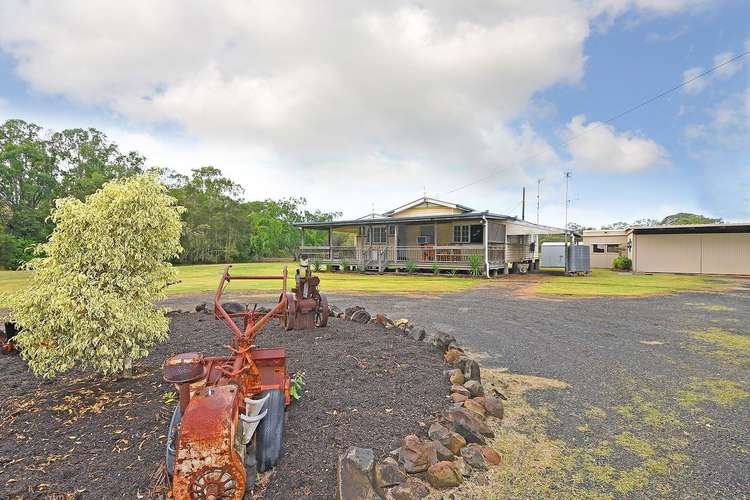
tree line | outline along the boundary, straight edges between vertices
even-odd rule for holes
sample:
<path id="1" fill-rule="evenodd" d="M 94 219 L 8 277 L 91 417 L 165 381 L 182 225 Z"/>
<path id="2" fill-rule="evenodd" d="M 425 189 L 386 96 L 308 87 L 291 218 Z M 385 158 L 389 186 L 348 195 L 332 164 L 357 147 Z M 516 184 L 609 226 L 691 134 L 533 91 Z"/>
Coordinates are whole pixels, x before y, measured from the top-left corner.
<path id="1" fill-rule="evenodd" d="M 101 188 L 108 181 L 140 174 L 147 170 L 158 172 L 169 193 L 186 209 L 182 214 L 183 229 L 180 239 L 183 251 L 175 262 L 184 263 L 221 263 L 245 261 L 268 257 L 297 257 L 300 243 L 300 231 L 291 225 L 296 221 L 332 220 L 341 214 L 306 209 L 307 201 L 301 197 L 248 201 L 244 199 L 242 186 L 223 176 L 219 169 L 209 166 L 193 169 L 188 176 L 169 169 L 147 168 L 145 157 L 134 151 L 124 152 L 102 132 L 93 128 L 49 131 L 35 124 L 11 118 L 0 125 L 0 267 L 15 268 L 32 258 L 35 246 L 46 241 L 55 226 L 49 216 L 57 199 L 74 198 L 83 200 Z M 306 243 L 321 245 L 327 243 L 327 234 L 309 230 L 306 234 Z"/>

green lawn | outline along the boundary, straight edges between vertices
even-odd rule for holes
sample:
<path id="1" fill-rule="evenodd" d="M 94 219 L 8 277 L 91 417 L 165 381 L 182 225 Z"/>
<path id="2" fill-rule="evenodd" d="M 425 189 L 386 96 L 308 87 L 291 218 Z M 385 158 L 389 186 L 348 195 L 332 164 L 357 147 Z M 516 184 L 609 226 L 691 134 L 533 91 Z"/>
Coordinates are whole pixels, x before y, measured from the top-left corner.
<path id="1" fill-rule="evenodd" d="M 707 281 L 716 278 L 709 276 L 662 274 L 649 275 L 622 273 L 604 269 L 594 269 L 590 275 L 584 276 L 551 276 L 536 286 L 535 291 L 540 294 L 551 295 L 580 296 L 640 296 L 660 294 L 688 290 L 698 290 L 725 287 L 726 284 Z"/>
<path id="2" fill-rule="evenodd" d="M 458 292 L 481 284 L 484 280 L 458 277 L 423 275 L 365 275 L 357 273 L 343 273 L 323 272 L 318 274 L 321 278 L 321 289 L 325 292 L 418 293 Z M 180 283 L 168 288 L 168 295 L 173 296 L 215 291 L 224 268 L 223 263 L 213 265 L 189 265 L 177 267 Z M 253 263 L 233 264 L 232 273 L 238 275 L 281 275 L 283 266 L 288 265 L 290 280 L 289 287 L 293 286 L 294 271 L 297 267 L 295 262 L 279 263 Z M 261 281 L 236 281 L 229 284 L 228 292 L 275 293 L 281 289 L 281 281 L 271 280 Z M 29 276 L 29 272 L 9 271 L 0 271 L 0 293 L 14 291 L 25 284 Z"/>

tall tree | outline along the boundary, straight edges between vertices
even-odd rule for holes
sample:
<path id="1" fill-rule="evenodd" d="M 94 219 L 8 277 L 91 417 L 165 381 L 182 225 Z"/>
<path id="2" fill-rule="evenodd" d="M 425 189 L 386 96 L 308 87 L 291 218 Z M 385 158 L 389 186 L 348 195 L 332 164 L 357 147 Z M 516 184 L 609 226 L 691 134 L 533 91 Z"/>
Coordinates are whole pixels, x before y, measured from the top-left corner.
<path id="1" fill-rule="evenodd" d="M 58 193 L 57 169 L 47 154 L 41 128 L 34 124 L 15 119 L 6 121 L 0 125 L 0 205 L 11 211 L 5 222 L 6 234 L 13 239 L 13 247 L 22 252 L 27 247 L 43 240 L 48 236 L 52 228 L 52 224 L 46 220 L 49 215 L 53 200 Z M 15 253 L 10 257 L 4 255 L 0 260 L 13 261 L 16 257 Z"/>
<path id="2" fill-rule="evenodd" d="M 300 230 L 291 225 L 295 222 L 330 221 L 341 215 L 340 212 L 327 213 L 318 210 L 312 211 L 305 209 L 307 202 L 305 198 L 290 197 L 277 200 L 269 199 L 250 203 L 250 239 L 253 255 L 257 257 L 286 256 L 298 257 L 301 240 Z M 327 235 L 317 231 L 307 231 L 306 236 L 306 244 L 312 246 L 326 244 Z"/>
<path id="3" fill-rule="evenodd" d="M 248 234 L 249 234 L 248 207 L 240 198 L 243 190 L 238 184 L 223 176 L 220 170 L 214 167 L 207 166 L 192 170 L 190 177 L 171 171 L 165 172 L 164 179 L 170 188 L 170 192 L 187 210 L 183 216 L 184 226 L 181 241 L 184 251 L 181 261 L 195 263 L 228 262 L 239 260 L 248 260 L 250 256 Z"/>
<path id="4" fill-rule="evenodd" d="M 123 154 L 117 145 L 108 139 L 104 133 L 93 128 L 84 129 L 76 128 L 53 133 L 47 144 L 49 155 L 61 175 L 61 194 L 81 199 L 97 190 L 107 181 L 142 173 L 146 158 L 133 151 Z"/>
<path id="5" fill-rule="evenodd" d="M 690 225 L 701 224 L 724 223 L 723 219 L 719 218 L 712 218 L 700 214 L 686 213 L 682 212 L 666 216 L 661 222 L 661 224 L 668 225 Z"/>

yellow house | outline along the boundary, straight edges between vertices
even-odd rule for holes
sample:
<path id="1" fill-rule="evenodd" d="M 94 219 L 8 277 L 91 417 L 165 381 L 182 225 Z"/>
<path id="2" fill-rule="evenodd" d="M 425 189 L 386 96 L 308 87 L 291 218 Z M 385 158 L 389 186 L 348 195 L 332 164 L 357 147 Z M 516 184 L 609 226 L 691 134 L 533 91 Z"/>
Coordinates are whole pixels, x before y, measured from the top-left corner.
<path id="1" fill-rule="evenodd" d="M 531 267 L 538 267 L 538 236 L 544 234 L 563 234 L 563 229 L 530 223 L 514 217 L 475 210 L 469 207 L 427 197 L 423 197 L 382 214 L 353 220 L 295 223 L 302 231 L 302 254 L 334 267 L 355 267 L 367 270 L 402 270 L 412 266 L 417 269 L 432 269 L 466 271 L 478 266 L 486 277 L 511 270 L 524 272 Z M 328 246 L 305 246 L 304 233 L 306 229 L 328 230 Z M 346 244 L 334 244 L 342 239 L 340 232 L 346 234 Z"/>

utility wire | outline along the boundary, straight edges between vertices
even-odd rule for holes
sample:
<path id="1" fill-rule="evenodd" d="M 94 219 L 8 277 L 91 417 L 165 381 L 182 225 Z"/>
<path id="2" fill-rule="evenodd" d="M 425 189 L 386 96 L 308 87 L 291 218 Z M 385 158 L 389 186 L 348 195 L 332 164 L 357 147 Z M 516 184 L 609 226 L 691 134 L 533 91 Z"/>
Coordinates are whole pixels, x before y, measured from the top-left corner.
<path id="1" fill-rule="evenodd" d="M 576 135 L 565 141 L 561 145 L 566 146 L 576 140 L 592 131 L 612 122 L 678 90 L 701 78 L 706 76 L 723 67 L 750 54 L 750 49 L 689 79 L 664 91 L 605 120 L 597 123 L 580 134 Z M 447 192 L 446 194 L 451 194 L 489 179 L 496 175 L 500 172 L 495 172 L 470 183 L 466 184 Z M 518 161 L 527 161 L 540 155 L 543 152 L 538 152 Z"/>

